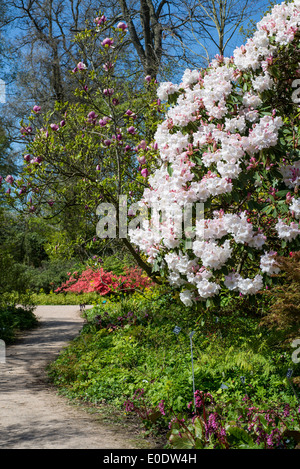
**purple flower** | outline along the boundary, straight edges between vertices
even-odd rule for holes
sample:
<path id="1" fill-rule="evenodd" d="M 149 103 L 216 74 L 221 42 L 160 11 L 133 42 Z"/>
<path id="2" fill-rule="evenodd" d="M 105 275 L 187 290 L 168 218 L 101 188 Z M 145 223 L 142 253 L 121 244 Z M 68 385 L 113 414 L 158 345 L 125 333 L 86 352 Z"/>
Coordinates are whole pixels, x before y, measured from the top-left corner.
<path id="1" fill-rule="evenodd" d="M 114 42 L 115 41 L 111 38 L 108 38 L 108 37 L 104 39 L 101 44 L 102 44 L 103 47 L 112 47 L 112 45 Z"/>
<path id="2" fill-rule="evenodd" d="M 138 146 L 139 149 L 146 149 L 146 145 L 147 147 L 146 142 L 145 140 L 144 140 L 142 140 Z"/>
<path id="3" fill-rule="evenodd" d="M 143 165 L 144 164 L 146 163 L 146 159 L 144 155 L 140 157 L 137 157 L 138 162 Z"/>
<path id="4" fill-rule="evenodd" d="M 114 89 L 105 89 L 104 88 L 103 93 L 105 96 L 110 96 L 114 93 Z"/>
<path id="5" fill-rule="evenodd" d="M 104 145 L 106 146 L 110 146 L 111 144 L 111 140 L 107 139 L 105 140 L 104 141 Z"/>
<path id="6" fill-rule="evenodd" d="M 102 128 L 103 127 L 107 124 L 108 121 L 107 118 L 104 118 L 99 120 L 99 124 Z"/>
<path id="7" fill-rule="evenodd" d="M 59 128 L 60 127 L 56 124 L 50 124 L 50 126 L 53 131 L 57 131 Z"/>
<path id="8" fill-rule="evenodd" d="M 2 184 L 3 178 L 4 177 L 0 176 L 0 186 Z"/>
<path id="9" fill-rule="evenodd" d="M 97 118 L 99 116 L 94 112 L 96 111 L 92 111 L 88 114 L 88 118 L 93 119 Z"/>
<path id="10" fill-rule="evenodd" d="M 158 404 L 158 408 L 162 415 L 166 415 L 165 412 L 164 404 L 164 400 L 163 400 Z"/>
<path id="11" fill-rule="evenodd" d="M 124 151 L 125 149 L 125 152 L 132 150 L 131 149 L 130 145 L 126 144 L 128 145 L 126 145 Z"/>
<path id="12" fill-rule="evenodd" d="M 35 158 L 31 160 L 31 163 L 35 163 L 40 164 L 42 161 L 42 157 L 38 156 L 39 157 L 35 157 Z"/>
<path id="13" fill-rule="evenodd" d="M 145 168 L 141 170 L 141 174 L 145 179 L 149 174 L 148 169 L 146 168 Z"/>
<path id="14" fill-rule="evenodd" d="M 85 70 L 87 67 L 86 66 L 83 62 L 79 62 L 77 65 L 77 69 L 80 70 Z"/>
<path id="15" fill-rule="evenodd" d="M 21 134 L 23 135 L 27 135 L 32 133 L 32 127 L 30 126 L 26 127 L 22 127 L 20 130 Z"/>
<path id="16" fill-rule="evenodd" d="M 119 22 L 117 26 L 117 28 L 123 30 L 123 31 L 127 30 L 127 25 L 123 22 Z"/>
<path id="17" fill-rule="evenodd" d="M 114 64 L 113 64 L 109 62 L 107 64 L 106 62 L 103 66 L 103 69 L 106 71 L 108 71 L 114 67 Z"/>
<path id="18" fill-rule="evenodd" d="M 147 75 L 145 78 L 145 79 L 148 83 L 151 82 L 151 78 L 152 79 L 150 75 Z"/>
<path id="19" fill-rule="evenodd" d="M 87 118 L 88 123 L 95 125 L 96 124 L 96 120 L 98 116 L 94 111 L 91 111 L 88 115 L 88 120 Z"/>
<path id="20" fill-rule="evenodd" d="M 131 135 L 135 134 L 136 130 L 134 126 L 129 126 L 131 127 L 127 128 L 128 133 L 133 134 Z"/>
<path id="21" fill-rule="evenodd" d="M 37 105 L 36 104 L 33 108 L 33 110 L 35 113 L 39 113 L 41 111 L 41 107 Z"/>
<path id="22" fill-rule="evenodd" d="M 129 109 L 125 112 L 125 115 L 134 119 L 136 118 L 136 116 L 134 112 Z"/>
<path id="23" fill-rule="evenodd" d="M 103 14 L 100 18 L 98 17 L 94 19 L 94 22 L 98 25 L 104 24 L 106 21 L 107 19 Z"/>
<path id="24" fill-rule="evenodd" d="M 12 175 L 8 175 L 7 177 L 6 175 L 5 181 L 10 184 L 13 184 L 14 180 L 13 176 Z"/>
<path id="25" fill-rule="evenodd" d="M 101 170 L 101 166 L 99 165 L 97 165 L 96 168 L 97 171 L 100 171 Z"/>
<path id="26" fill-rule="evenodd" d="M 61 128 L 62 127 L 65 126 L 65 120 L 62 120 L 60 123 Z"/>
<path id="27" fill-rule="evenodd" d="M 52 199 L 48 201 L 48 204 L 51 208 L 54 204 L 54 201 Z"/>
<path id="28" fill-rule="evenodd" d="M 31 158 L 30 155 L 31 154 L 27 154 L 24 156 L 24 160 L 27 162 L 29 162 Z"/>

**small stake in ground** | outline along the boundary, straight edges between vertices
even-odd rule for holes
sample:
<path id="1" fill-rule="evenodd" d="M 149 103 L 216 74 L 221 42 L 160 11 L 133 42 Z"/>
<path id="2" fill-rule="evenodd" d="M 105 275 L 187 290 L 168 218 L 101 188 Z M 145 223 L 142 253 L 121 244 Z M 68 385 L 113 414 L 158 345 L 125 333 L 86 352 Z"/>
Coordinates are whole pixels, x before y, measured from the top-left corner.
<path id="1" fill-rule="evenodd" d="M 299 398 L 294 388 L 293 384 L 291 380 L 291 377 L 293 373 L 293 370 L 290 368 L 289 368 L 286 375 L 288 381 L 291 387 L 298 402 L 299 404 L 300 402 Z"/>
<path id="2" fill-rule="evenodd" d="M 195 395 L 195 382 L 194 373 L 193 356 L 193 345 L 192 338 L 195 333 L 195 331 L 192 331 L 189 336 L 190 337 L 191 353 L 192 372 L 193 386 L 193 393 L 194 409 L 196 412 Z"/>

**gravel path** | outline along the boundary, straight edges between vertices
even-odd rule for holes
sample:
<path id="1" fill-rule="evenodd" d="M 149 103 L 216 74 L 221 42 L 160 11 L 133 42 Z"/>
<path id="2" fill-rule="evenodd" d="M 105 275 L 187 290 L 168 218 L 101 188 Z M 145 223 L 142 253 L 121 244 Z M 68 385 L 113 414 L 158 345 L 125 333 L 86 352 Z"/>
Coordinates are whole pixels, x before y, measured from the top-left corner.
<path id="1" fill-rule="evenodd" d="M 14 344 L 6 348 L 6 363 L 0 363 L 0 449 L 131 449 L 136 448 L 132 434 L 125 429 L 104 426 L 95 415 L 88 414 L 85 410 L 71 404 L 63 396 L 58 396 L 55 392 L 47 383 L 45 367 L 71 339 L 77 335 L 82 326 L 83 321 L 80 315 L 78 306 L 38 306 L 35 313 L 40 321 L 40 327 L 28 332 Z"/>

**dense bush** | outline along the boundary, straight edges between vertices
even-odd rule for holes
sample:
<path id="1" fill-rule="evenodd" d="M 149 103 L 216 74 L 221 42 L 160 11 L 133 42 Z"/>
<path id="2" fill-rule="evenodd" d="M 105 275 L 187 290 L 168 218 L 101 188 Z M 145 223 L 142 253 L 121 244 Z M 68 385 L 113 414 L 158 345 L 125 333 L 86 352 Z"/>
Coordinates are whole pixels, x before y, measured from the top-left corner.
<path id="1" fill-rule="evenodd" d="M 0 306 L 0 339 L 8 344 L 14 342 L 17 332 L 32 328 L 38 325 L 38 321 L 33 312 L 33 308 L 27 308 L 12 306 Z"/>
<path id="2" fill-rule="evenodd" d="M 115 275 L 110 272 L 106 272 L 102 267 L 97 269 L 88 268 L 81 273 L 77 272 L 69 273 L 69 279 L 55 291 L 56 293 L 65 292 L 82 293 L 95 292 L 102 296 L 112 293 L 119 292 L 128 293 L 137 290 L 141 290 L 152 285 L 153 287 L 153 282 L 138 268 L 125 269 L 125 275 Z"/>
<path id="3" fill-rule="evenodd" d="M 57 259 L 55 260 L 51 260 L 43 261 L 39 267 L 29 267 L 26 269 L 28 276 L 28 280 L 27 287 L 33 292 L 38 293 L 42 291 L 47 294 L 56 289 L 64 282 L 68 279 L 67 271 L 77 268 L 78 270 L 78 263 L 76 259 L 66 260 Z"/>

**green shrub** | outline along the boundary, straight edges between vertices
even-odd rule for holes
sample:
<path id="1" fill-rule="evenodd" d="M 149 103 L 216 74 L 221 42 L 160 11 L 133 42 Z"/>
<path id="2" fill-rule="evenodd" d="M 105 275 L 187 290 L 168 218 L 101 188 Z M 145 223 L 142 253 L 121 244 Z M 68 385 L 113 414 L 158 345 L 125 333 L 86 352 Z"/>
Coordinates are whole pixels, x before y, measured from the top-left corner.
<path id="1" fill-rule="evenodd" d="M 32 309 L 20 307 L 12 306 L 2 306 L 0 309 L 0 339 L 8 344 L 15 342 L 16 334 L 20 331 L 31 329 L 37 326 L 38 322 L 37 318 L 34 314 Z"/>

